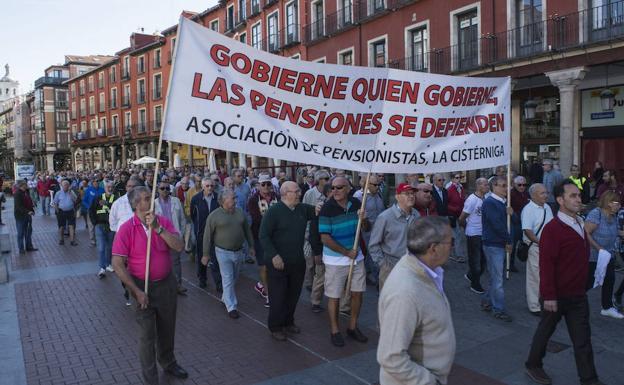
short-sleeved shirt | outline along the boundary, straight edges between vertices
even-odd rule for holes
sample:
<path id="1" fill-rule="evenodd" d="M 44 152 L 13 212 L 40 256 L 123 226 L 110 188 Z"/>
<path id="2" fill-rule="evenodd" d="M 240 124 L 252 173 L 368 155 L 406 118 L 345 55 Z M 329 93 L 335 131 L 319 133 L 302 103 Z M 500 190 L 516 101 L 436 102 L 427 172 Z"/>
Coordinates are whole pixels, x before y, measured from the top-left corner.
<path id="1" fill-rule="evenodd" d="M 66 192 L 60 189 L 54 196 L 54 202 L 59 209 L 63 211 L 69 211 L 74 209 L 75 203 L 77 199 L 76 195 L 71 189 Z"/>
<path id="2" fill-rule="evenodd" d="M 358 218 L 357 212 L 361 207 L 361 203 L 356 198 L 350 198 L 347 202 L 346 208 L 341 207 L 332 197 L 323 206 L 319 215 L 319 233 L 331 235 L 332 239 L 346 249 L 352 249 L 354 244 Z M 331 250 L 328 246 L 324 245 L 323 250 L 323 263 L 329 265 L 350 265 L 351 259 L 335 251 Z M 356 258 L 356 262 L 364 259 L 361 250 Z"/>
<path id="3" fill-rule="evenodd" d="M 463 211 L 468 214 L 466 221 L 466 225 L 465 232 L 466 236 L 482 236 L 482 227 L 481 208 L 483 203 L 483 199 L 472 193 L 466 200 L 464 204 Z"/>
<path id="4" fill-rule="evenodd" d="M 585 223 L 592 223 L 597 225 L 596 229 L 591 233 L 591 237 L 604 249 L 613 254 L 618 236 L 618 222 L 615 215 L 609 217 L 603 213 L 601 209 L 597 207 L 590 211 L 585 219 Z M 590 261 L 594 262 L 597 261 L 599 251 L 592 247 L 590 253 Z"/>
<path id="5" fill-rule="evenodd" d="M 134 277 L 143 280 L 145 279 L 145 268 L 147 248 L 147 229 L 143 224 L 136 214 L 132 218 L 121 225 L 118 230 L 113 241 L 112 254 L 125 257 L 127 258 L 127 271 Z M 155 281 L 162 280 L 168 276 L 172 268 L 172 264 L 169 247 L 163 238 L 157 234 L 155 230 L 152 230 L 151 242 L 150 271 L 149 281 Z M 157 216 L 159 224 L 168 232 L 177 235 L 178 234 L 173 225 L 169 220 L 162 216 Z"/>
<path id="6" fill-rule="evenodd" d="M 540 206 L 530 200 L 528 204 L 524 206 L 521 212 L 521 222 L 522 230 L 531 230 L 537 238 L 539 240 L 544 227 L 548 222 L 553 219 L 553 215 L 551 207 L 547 204 Z M 529 243 L 532 241 L 523 233 L 523 238 L 524 242 Z"/>

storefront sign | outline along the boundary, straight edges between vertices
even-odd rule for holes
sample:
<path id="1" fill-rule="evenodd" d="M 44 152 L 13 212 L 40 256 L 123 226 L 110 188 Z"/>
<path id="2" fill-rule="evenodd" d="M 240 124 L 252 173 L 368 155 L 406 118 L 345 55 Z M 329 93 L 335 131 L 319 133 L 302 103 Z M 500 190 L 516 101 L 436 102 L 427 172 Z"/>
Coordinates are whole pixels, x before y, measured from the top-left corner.
<path id="1" fill-rule="evenodd" d="M 582 115 L 582 128 L 613 126 L 619 126 L 624 125 L 624 86 L 614 86 L 608 88 L 614 93 L 615 97 L 614 104 L 611 111 L 604 111 L 602 105 L 600 95 L 604 88 L 585 90 L 581 91 L 581 97 L 582 107 L 581 111 Z"/>

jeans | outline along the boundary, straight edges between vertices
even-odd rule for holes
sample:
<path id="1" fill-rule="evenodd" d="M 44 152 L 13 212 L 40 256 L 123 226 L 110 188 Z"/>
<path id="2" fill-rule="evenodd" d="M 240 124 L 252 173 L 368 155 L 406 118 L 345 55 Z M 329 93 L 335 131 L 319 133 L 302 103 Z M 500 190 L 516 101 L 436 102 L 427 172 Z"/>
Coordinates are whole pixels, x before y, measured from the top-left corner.
<path id="1" fill-rule="evenodd" d="M 523 233 L 522 229 L 520 216 L 515 213 L 512 215 L 511 224 L 512 250 L 510 257 L 510 267 L 515 267 L 515 260 L 518 242 L 521 242 Z"/>
<path id="2" fill-rule="evenodd" d="M 495 313 L 504 313 L 505 311 L 503 280 L 503 275 L 505 260 L 505 248 L 490 246 L 483 246 L 483 250 L 486 258 L 489 277 L 489 287 L 483 295 L 482 300 L 483 302 L 491 305 Z"/>
<path id="3" fill-rule="evenodd" d="M 612 299 L 615 283 L 615 258 L 612 258 L 608 264 L 603 282 L 600 288 L 601 292 L 601 301 L 602 309 L 606 310 L 614 306 Z M 588 277 L 586 285 L 586 290 L 592 290 L 595 279 L 594 275 L 597 266 L 597 262 L 589 262 L 589 266 Z"/>
<path id="4" fill-rule="evenodd" d="M 32 217 L 29 215 L 23 218 L 16 218 L 17 238 L 19 251 L 23 252 L 27 249 L 33 248 L 32 241 Z"/>
<path id="5" fill-rule="evenodd" d="M 470 278 L 472 286 L 477 288 L 481 286 L 480 281 L 480 277 L 485 269 L 487 265 L 483 251 L 482 247 L 481 236 L 467 236 L 468 266 L 469 268 L 468 273 L 468 277 Z"/>
<path id="6" fill-rule="evenodd" d="M 112 250 L 112 246 L 114 234 L 109 228 L 108 224 L 96 224 L 95 229 L 96 241 L 99 259 L 99 267 L 103 269 L 111 264 Z"/>
<path id="7" fill-rule="evenodd" d="M 235 285 L 238 278 L 241 266 L 245 259 L 243 249 L 236 251 L 225 250 L 215 246 L 215 252 L 219 265 L 223 287 L 222 300 L 225 305 L 228 312 L 237 309 L 237 299 L 235 291 Z"/>
<path id="8" fill-rule="evenodd" d="M 42 211 L 42 215 L 50 215 L 50 196 L 48 195 L 46 196 L 40 196 L 41 207 Z"/>

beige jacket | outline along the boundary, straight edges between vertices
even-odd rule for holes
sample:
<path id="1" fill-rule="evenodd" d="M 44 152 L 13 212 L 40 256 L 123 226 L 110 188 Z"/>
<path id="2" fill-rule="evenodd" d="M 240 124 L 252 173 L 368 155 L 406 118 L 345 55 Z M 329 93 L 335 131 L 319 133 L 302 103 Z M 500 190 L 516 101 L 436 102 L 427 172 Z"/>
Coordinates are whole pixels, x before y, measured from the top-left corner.
<path id="1" fill-rule="evenodd" d="M 386 281 L 379 300 L 380 335 L 377 354 L 377 359 L 380 366 L 380 385 L 427 385 L 446 384 L 454 358 L 456 346 L 455 336 L 449 303 L 445 295 L 438 290 L 434 282 L 417 260 L 415 256 L 407 254 L 400 259 Z"/>

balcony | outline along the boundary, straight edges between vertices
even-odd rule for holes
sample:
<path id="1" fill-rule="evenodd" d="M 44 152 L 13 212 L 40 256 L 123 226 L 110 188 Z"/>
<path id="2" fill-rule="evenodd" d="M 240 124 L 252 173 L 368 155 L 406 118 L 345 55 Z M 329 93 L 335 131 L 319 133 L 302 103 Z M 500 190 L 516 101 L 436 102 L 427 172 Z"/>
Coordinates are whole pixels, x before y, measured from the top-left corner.
<path id="1" fill-rule="evenodd" d="M 67 121 L 57 121 L 56 124 L 56 128 L 59 129 L 68 129 L 69 127 L 69 125 Z"/>
<path id="2" fill-rule="evenodd" d="M 263 9 L 266 9 L 272 6 L 273 5 L 278 3 L 278 0 L 265 0 L 265 5 L 264 3 Z"/>
<path id="3" fill-rule="evenodd" d="M 233 30 L 235 31 L 239 31 L 244 30 L 247 24 L 247 19 L 246 15 L 240 15 L 240 13 L 237 19 L 236 18 L 235 24 Z"/>
<path id="4" fill-rule="evenodd" d="M 124 70 L 123 72 L 122 70 L 121 79 L 122 81 L 129 80 L 130 78 L 130 74 L 129 70 Z"/>
<path id="5" fill-rule="evenodd" d="M 100 137 L 106 137 L 106 130 L 107 132 L 106 128 L 101 128 L 97 129 L 97 136 Z"/>
<path id="6" fill-rule="evenodd" d="M 122 98 L 122 102 L 121 107 L 124 108 L 130 108 L 131 104 L 130 102 L 130 98 L 129 96 L 125 96 Z"/>
<path id="7" fill-rule="evenodd" d="M 110 130 L 110 135 L 111 137 L 119 135 L 118 134 L 118 127 L 114 126 L 112 126 Z"/>
<path id="8" fill-rule="evenodd" d="M 141 121 L 143 122 L 140 122 L 136 125 L 137 129 L 137 133 L 141 133 L 141 134 L 146 132 L 147 130 L 147 124 L 145 121 Z"/>
<path id="9" fill-rule="evenodd" d="M 251 18 L 256 16 L 260 14 L 261 10 L 260 4 L 260 0 L 258 0 L 258 2 L 250 5 L 251 9 L 251 10 L 249 13 L 248 18 Z"/>
<path id="10" fill-rule="evenodd" d="M 45 86 L 58 86 L 63 85 L 61 84 L 69 79 L 66 77 L 53 77 L 43 76 L 45 77 L 41 77 L 35 81 L 34 87 L 39 88 Z"/>
<path id="11" fill-rule="evenodd" d="M 279 40 L 281 43 L 281 49 L 285 49 L 300 43 L 299 30 L 299 24 L 292 24 L 279 31 Z"/>
<path id="12" fill-rule="evenodd" d="M 66 100 L 56 100 L 55 103 L 55 107 L 58 108 L 68 108 L 68 101 Z"/>
<path id="13" fill-rule="evenodd" d="M 624 39 L 624 0 L 611 4 L 587 9 L 561 16 L 555 15 L 546 20 L 529 24 L 513 29 L 494 34 L 487 34 L 475 40 L 442 48 L 436 48 L 424 53 L 421 58 L 402 58 L 389 61 L 388 66 L 394 68 L 445 74 L 461 73 L 510 63 L 519 60 L 555 54 Z"/>
<path id="14" fill-rule="evenodd" d="M 98 79 L 98 87 L 99 89 L 103 89 L 104 87 L 104 79 L 100 79 L 99 81 Z"/>
<path id="15" fill-rule="evenodd" d="M 146 95 L 144 91 L 142 92 L 137 93 L 137 104 L 143 104 L 145 103 Z"/>
<path id="16" fill-rule="evenodd" d="M 267 39 L 266 50 L 271 53 L 274 53 L 279 52 L 280 48 L 281 48 L 280 43 L 280 37 L 279 32 L 276 32 L 268 34 Z"/>
<path id="17" fill-rule="evenodd" d="M 160 87 L 152 89 L 152 92 L 153 100 L 158 100 L 162 98 L 162 89 L 163 88 Z"/>
<path id="18" fill-rule="evenodd" d="M 110 108 L 113 109 L 117 109 L 117 98 L 111 98 L 110 101 Z"/>

